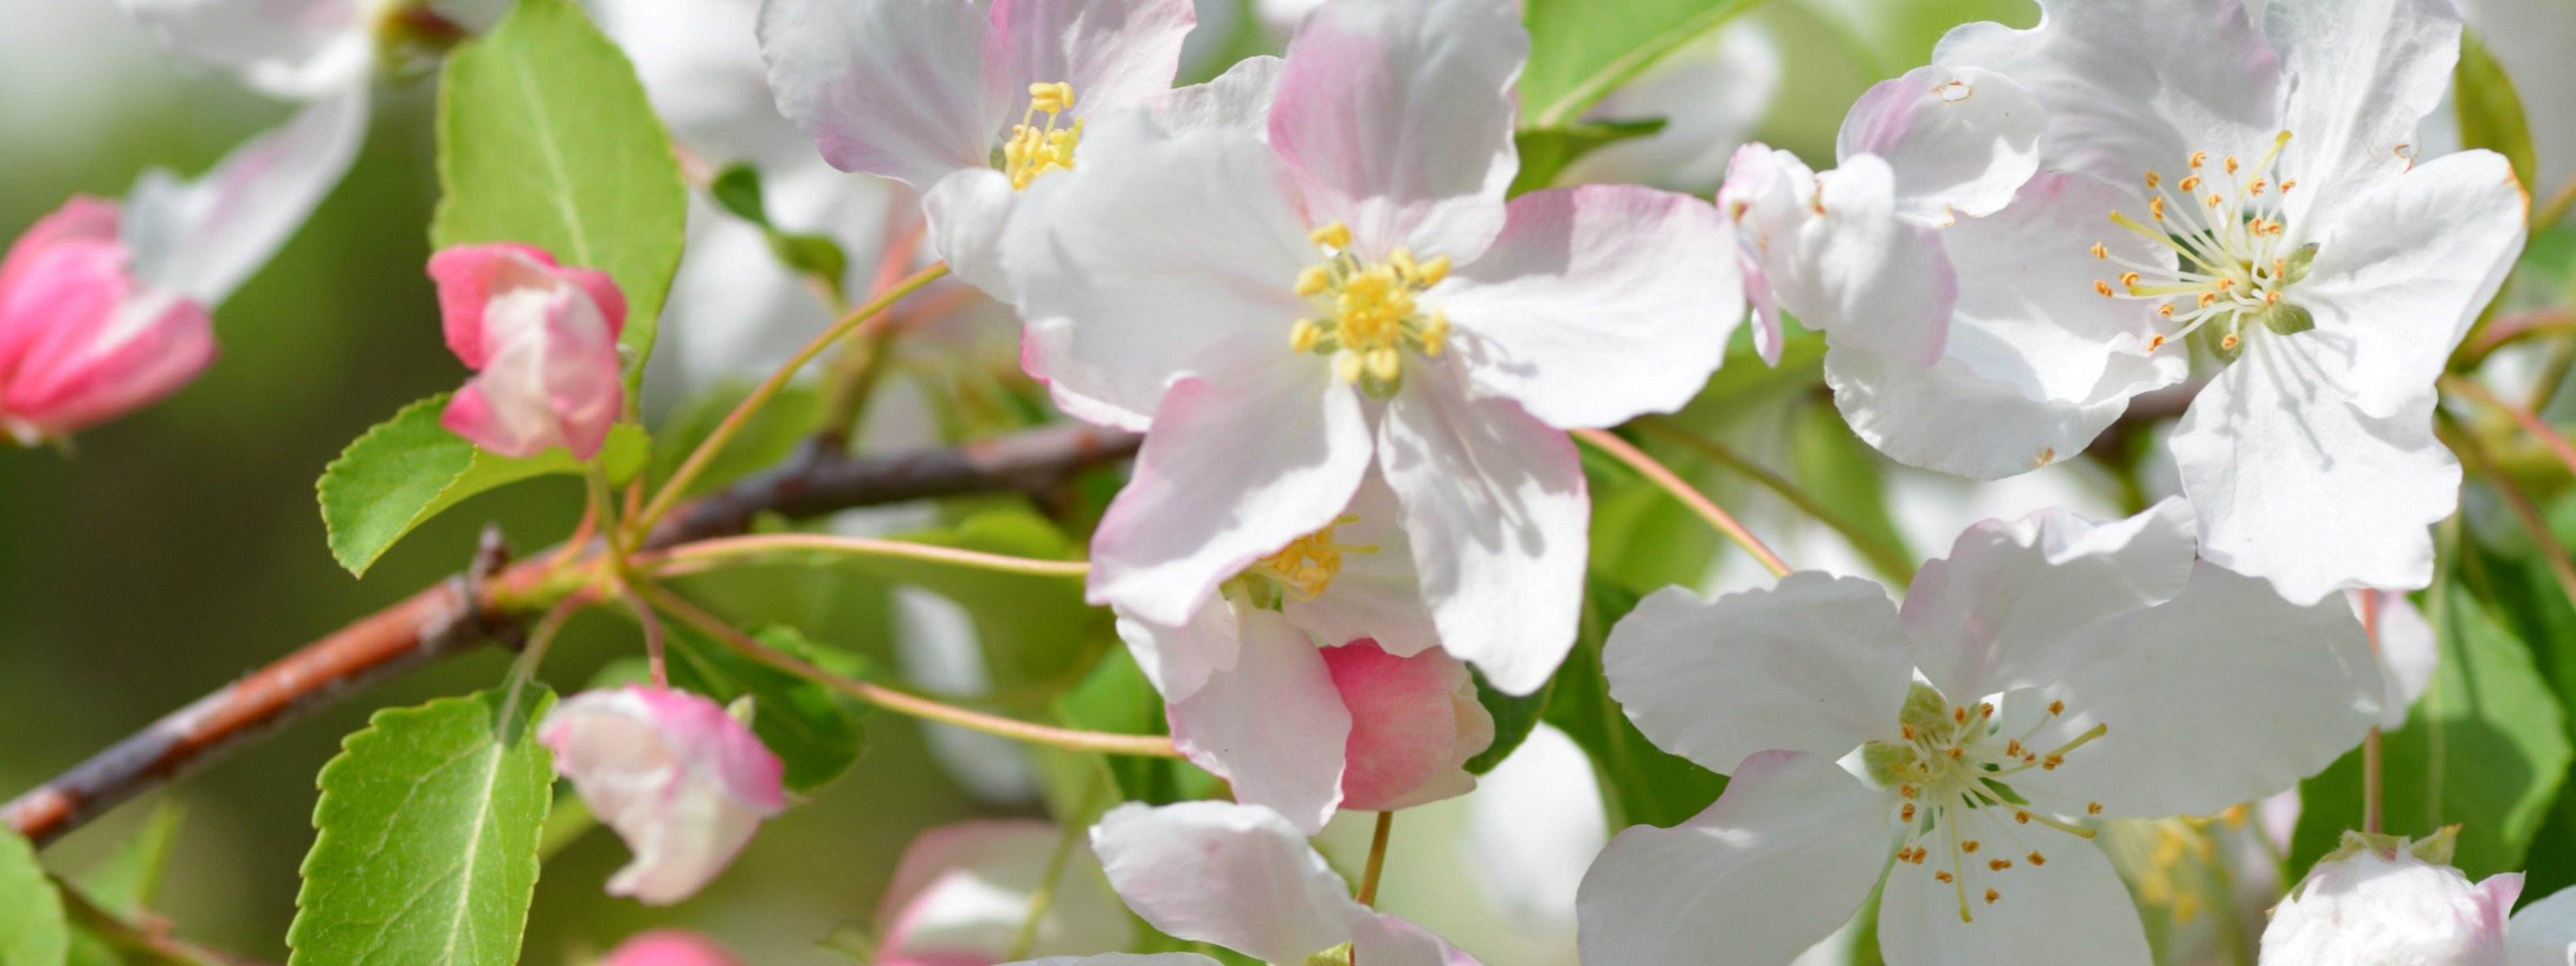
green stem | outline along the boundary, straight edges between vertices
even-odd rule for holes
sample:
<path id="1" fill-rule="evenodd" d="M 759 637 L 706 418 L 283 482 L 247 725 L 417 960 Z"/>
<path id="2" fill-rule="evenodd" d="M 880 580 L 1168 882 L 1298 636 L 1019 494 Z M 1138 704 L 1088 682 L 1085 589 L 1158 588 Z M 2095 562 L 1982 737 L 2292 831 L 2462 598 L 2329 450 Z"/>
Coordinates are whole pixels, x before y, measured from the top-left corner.
<path id="1" fill-rule="evenodd" d="M 520 711 L 520 698 L 527 683 L 532 680 L 551 643 L 572 615 L 588 603 L 589 595 L 586 591 L 576 590 L 557 601 L 544 615 L 531 632 L 525 645 L 509 673 L 502 718 L 497 733 L 506 738 L 514 733 Z"/>
<path id="2" fill-rule="evenodd" d="M 1356 898 L 1362 905 L 1374 907 L 1391 833 L 1392 811 L 1380 811 L 1377 815 L 1371 845 Z"/>
<path id="3" fill-rule="evenodd" d="M 1023 558 L 934 545 L 874 538 L 801 533 L 781 533 L 710 539 L 683 544 L 658 553 L 638 555 L 635 565 L 660 577 L 695 571 L 743 558 L 759 558 L 795 552 L 818 552 L 860 557 L 943 563 L 1027 576 L 1081 578 L 1088 574 L 1088 562 Z"/>

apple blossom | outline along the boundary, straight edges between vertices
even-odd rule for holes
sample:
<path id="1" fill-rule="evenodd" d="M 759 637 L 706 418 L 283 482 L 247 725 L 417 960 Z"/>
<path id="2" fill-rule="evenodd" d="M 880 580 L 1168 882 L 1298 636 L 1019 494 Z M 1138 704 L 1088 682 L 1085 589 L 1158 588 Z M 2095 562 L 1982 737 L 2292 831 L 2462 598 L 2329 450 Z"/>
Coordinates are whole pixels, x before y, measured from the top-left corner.
<path id="1" fill-rule="evenodd" d="M 603 271 L 558 266 L 548 253 L 529 246 L 502 243 L 452 246 L 433 254 L 427 272 L 436 281 L 447 345 L 476 375 L 455 395 L 440 419 L 444 426 L 489 451 L 506 457 L 530 457 L 560 445 L 584 461 L 597 454 L 624 401 L 617 338 L 625 318 L 625 301 L 613 282 Z"/>
<path id="2" fill-rule="evenodd" d="M 1707 380 L 1741 304 L 1722 219 L 1697 199 L 1630 186 L 1586 186 L 1503 198 L 1516 166 L 1510 86 L 1529 45 L 1511 4 L 1497 0 L 1336 0 L 1309 14 L 1285 57 L 1264 140 L 1223 128 L 1170 132 L 1134 115 L 1104 121 L 1082 169 L 1038 185 L 1007 239 L 1023 310 L 1032 318 L 1065 320 L 1061 349 L 1079 367 L 1048 372 L 1079 395 L 1152 420 L 1133 479 L 1108 510 L 1094 539 L 1090 597 L 1165 626 L 1183 624 L 1225 579 L 1285 544 L 1330 525 L 1374 465 L 1392 487 L 1441 644 L 1509 693 L 1541 685 L 1573 641 L 1588 504 L 1573 447 L 1560 428 L 1612 425 L 1643 412 L 1677 409 Z"/>
<path id="3" fill-rule="evenodd" d="M 2576 887 L 2570 887 L 2530 903 L 2511 915 L 2506 930 L 2507 966 L 2576 966 Z"/>
<path id="4" fill-rule="evenodd" d="M 538 739 L 553 752 L 555 770 L 569 780 L 593 813 L 627 842 L 635 857 L 608 880 L 607 892 L 660 906 L 689 897 L 727 866 L 765 819 L 784 810 L 783 764 L 749 729 L 708 698 L 680 691 L 631 686 L 580 693 L 558 704 L 537 726 Z"/>
<path id="5" fill-rule="evenodd" d="M 1297 964 L 1348 945 L 1346 960 L 1376 966 L 1475 966 L 1475 961 L 1414 924 L 1354 901 L 1345 882 L 1305 840 L 1305 834 L 1275 812 L 1256 806 L 1197 800 L 1157 808 L 1130 802 L 1109 811 L 1092 830 L 1092 847 L 1100 855 L 1113 888 L 1139 916 L 1159 930 L 1176 938 L 1209 942 L 1275 964 Z"/>
<path id="6" fill-rule="evenodd" d="M 1025 820 L 979 820 L 925 830 L 908 846 L 876 910 L 877 966 L 991 966 L 1008 958 L 1063 832 L 1051 823 Z M 1087 849 L 1071 856 L 1058 872 L 1046 912 L 1031 937 L 1031 949 L 1039 954 L 1126 947 L 1134 932 L 1116 897 L 1107 890 Z"/>
<path id="7" fill-rule="evenodd" d="M 2448 863 L 2456 829 L 2448 829 L 2413 844 L 2396 837 L 2347 832 L 2340 847 L 2319 860 L 2273 911 L 2261 940 L 2261 962 L 2267 966 L 2507 966 L 2507 916 L 2522 885 L 2522 873 L 2504 873 L 2474 884 Z"/>
<path id="8" fill-rule="evenodd" d="M 2047 108 L 2042 167 L 2090 174 L 2121 188 L 2116 199 L 2060 198 L 2101 218 L 2097 275 L 2079 284 L 2107 302 L 2127 301 L 2156 311 L 2151 347 L 2179 355 L 2188 336 L 2224 365 L 2189 407 L 2170 443 L 2187 494 L 2199 512 L 2201 552 L 2214 563 L 2271 581 L 2290 600 L 2309 603 L 2340 587 L 2416 588 L 2430 582 L 2433 550 L 2427 526 L 2455 508 L 2460 468 L 2430 433 L 2435 378 L 2522 248 L 2527 201 L 2501 155 L 2473 150 L 2415 165 L 2417 123 L 2434 107 L 2452 71 L 2461 26 L 2446 0 L 2273 0 L 2255 25 L 2240 1 L 2051 3 L 2030 31 L 1983 22 L 1954 29 L 1935 50 L 1938 65 L 1991 70 L 2020 81 Z M 1955 448 L 1985 432 L 1975 421 L 1914 420 L 1902 430 Z M 2066 357 L 2027 341 L 2021 363 L 2043 373 Z M 2142 241 L 2159 253 L 2143 260 L 2112 246 Z"/>
<path id="9" fill-rule="evenodd" d="M 2206 814 L 2286 788 L 2337 759 L 2376 721 L 2381 688 L 2365 637 L 2343 602 L 2294 606 L 2264 584 L 2194 560 L 2188 507 L 2173 499 L 2128 520 L 2099 523 L 2059 511 L 1975 525 L 1919 573 L 1900 611 L 1874 582 L 1801 571 L 1770 588 L 1705 601 L 1676 587 L 1648 597 L 1612 631 L 1603 655 L 1611 692 L 1650 741 L 1734 779 L 1711 808 L 1671 829 L 1638 826 L 1616 835 L 1584 880 L 1579 901 L 1585 961 L 1630 966 L 1707 962 L 1784 963 L 1846 921 L 1885 876 L 1877 933 L 1889 964 L 2055 963 L 2079 949 L 2088 963 L 2145 965 L 2148 946 L 2125 889 L 2092 839 L 2092 819 Z"/>
<path id="10" fill-rule="evenodd" d="M 740 966 L 739 961 L 722 946 L 699 934 L 677 929 L 659 929 L 632 937 L 622 942 L 599 961 L 598 966 Z"/>

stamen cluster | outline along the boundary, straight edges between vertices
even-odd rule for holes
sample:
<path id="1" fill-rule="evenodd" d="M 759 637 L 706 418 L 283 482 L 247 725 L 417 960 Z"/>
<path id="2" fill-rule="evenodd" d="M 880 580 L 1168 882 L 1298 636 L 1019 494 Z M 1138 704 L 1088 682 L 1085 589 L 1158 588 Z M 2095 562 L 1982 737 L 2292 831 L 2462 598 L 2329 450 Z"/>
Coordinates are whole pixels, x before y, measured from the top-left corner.
<path id="1" fill-rule="evenodd" d="M 1038 177 L 1050 171 L 1071 169 L 1083 122 L 1077 119 L 1070 127 L 1058 127 L 1059 116 L 1074 105 L 1075 94 L 1069 82 L 1029 84 L 1030 106 L 1003 146 L 1003 170 L 1016 190 L 1024 190 Z M 1045 114 L 1044 124 L 1036 123 L 1039 113 Z"/>
<path id="2" fill-rule="evenodd" d="M 1369 264 L 1350 251 L 1351 232 L 1345 223 L 1335 222 L 1313 231 L 1309 238 L 1325 253 L 1325 261 L 1301 271 L 1294 289 L 1323 310 L 1320 317 L 1299 319 L 1291 329 L 1291 350 L 1333 356 L 1336 375 L 1346 383 L 1359 385 L 1374 398 L 1389 398 L 1400 385 L 1405 350 L 1436 358 L 1443 350 L 1449 323 L 1439 308 L 1423 309 L 1416 296 L 1446 279 L 1451 263 L 1446 255 L 1419 262 L 1406 248 L 1396 247 L 1384 262 Z"/>
<path id="3" fill-rule="evenodd" d="M 2174 251 L 2181 262 L 2173 269 L 2122 258 L 2097 241 L 2090 250 L 2096 258 L 2124 266 L 2116 282 L 2096 279 L 2093 288 L 2103 297 L 2161 301 L 2156 313 L 2178 324 L 2174 331 L 2153 337 L 2151 350 L 2208 327 L 2209 348 L 2223 358 L 2232 358 L 2239 350 L 2249 321 L 2286 335 L 2314 327 L 2308 311 L 2283 300 L 2288 286 L 2304 276 L 2315 251 L 2314 244 L 2286 251 L 2280 201 L 2298 183 L 2294 180 L 2271 181 L 2267 173 L 2292 134 L 2283 130 L 2265 155 L 2250 167 L 2228 155 L 2212 170 L 2208 151 L 2196 151 L 2186 160 L 2188 174 L 2168 186 L 2162 174 L 2151 169 L 2143 173 L 2151 225 L 2115 209 L 2109 220 Z"/>
<path id="4" fill-rule="evenodd" d="M 1376 553 L 1380 549 L 1374 545 L 1347 545 L 1333 542 L 1333 529 L 1358 522 L 1358 515 L 1345 514 L 1321 529 L 1291 541 L 1275 553 L 1257 560 L 1246 570 L 1246 574 L 1261 577 L 1277 585 L 1286 593 L 1300 600 L 1311 601 L 1323 593 L 1338 575 L 1344 553 Z"/>
<path id="5" fill-rule="evenodd" d="M 2049 805 L 2001 780 L 2032 769 L 2054 771 L 2069 753 L 2108 732 L 2101 723 L 2052 750 L 2040 751 L 2025 743 L 2064 711 L 2063 701 L 2049 704 L 2047 713 L 2022 734 L 1996 745 L 1995 705 L 1983 702 L 1973 708 L 1948 704 L 1938 690 L 1919 682 L 1912 685 L 1900 714 L 1900 742 L 1872 741 L 1863 746 L 1863 760 L 1874 780 L 1897 788 L 1900 799 L 1897 815 L 1906 833 L 1896 857 L 1902 863 L 1924 866 L 1934 850 L 1925 842 L 1939 841 L 1945 862 L 1933 869 L 1934 879 L 1955 889 L 1962 922 L 1973 921 L 1972 896 L 1991 906 L 2003 897 L 1998 887 L 1973 888 L 1968 881 L 1982 863 L 1986 874 L 1997 875 L 2024 861 L 2034 867 L 2047 864 L 2045 853 L 2023 841 L 2014 826 L 2037 824 L 2090 840 L 2097 832 L 2049 813 Z M 2100 815 L 2099 803 L 2084 803 L 2083 814 Z"/>

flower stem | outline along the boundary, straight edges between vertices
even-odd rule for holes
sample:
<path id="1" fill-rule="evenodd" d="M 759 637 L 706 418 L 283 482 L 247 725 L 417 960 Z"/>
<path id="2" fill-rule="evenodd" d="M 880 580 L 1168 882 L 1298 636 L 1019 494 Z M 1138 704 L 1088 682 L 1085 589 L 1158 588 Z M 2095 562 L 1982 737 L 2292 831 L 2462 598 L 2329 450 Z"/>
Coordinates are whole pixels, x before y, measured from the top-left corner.
<path id="1" fill-rule="evenodd" d="M 883 686 L 839 676 L 766 645 L 656 584 L 639 580 L 631 586 L 659 608 L 713 636 L 748 657 L 890 711 L 949 724 L 1005 738 L 1073 750 L 1151 757 L 1180 757 L 1170 738 L 1165 736 L 1116 734 L 1057 728 L 955 707 Z"/>
<path id="2" fill-rule="evenodd" d="M 874 538 L 801 533 L 781 533 L 710 539 L 676 546 L 667 551 L 638 555 L 634 565 L 662 577 L 701 570 L 743 557 L 755 558 L 801 551 L 951 564 L 1027 576 L 1081 578 L 1088 573 L 1088 562 L 1031 559 L 918 543 Z"/>
<path id="3" fill-rule="evenodd" d="M 1721 443 L 1693 431 L 1663 416 L 1644 416 L 1630 425 L 1676 442 L 1742 474 L 1798 507 L 1801 511 L 1839 533 L 1875 567 L 1888 576 L 1910 583 L 1915 568 L 1906 554 L 1865 532 L 1858 524 L 1819 501 L 1779 473 L 1754 462 Z"/>
<path id="4" fill-rule="evenodd" d="M 630 543 L 641 538 L 682 498 L 690 484 L 706 469 L 727 443 L 743 429 L 753 415 L 776 395 L 808 362 L 854 328 L 902 298 L 948 274 L 948 266 L 942 261 L 915 273 L 839 319 L 794 354 L 738 404 L 680 465 L 642 512 L 630 520 L 626 532 Z"/>
<path id="5" fill-rule="evenodd" d="M 1603 430 L 1584 429 L 1572 431 L 1575 438 L 1618 459 L 1664 489 L 1749 553 L 1776 577 L 1786 577 L 1793 569 L 1724 510 L 1667 468 L 1620 437 Z"/>
<path id="6" fill-rule="evenodd" d="M 2445 374 L 2439 380 L 2439 386 L 2444 390 L 2480 403 L 2505 415 L 2540 442 L 2567 467 L 2571 474 L 2576 474 L 2576 450 L 2563 435 L 2533 412 L 2503 399 L 2475 380 Z"/>
<path id="7" fill-rule="evenodd" d="M 508 675 L 508 687 L 503 704 L 502 720 L 496 733 L 507 739 L 515 731 L 520 706 L 519 701 L 525 685 L 532 679 L 551 643 L 571 616 L 590 601 L 588 592 L 577 590 L 558 600 L 531 631 L 527 641 Z"/>
<path id="8" fill-rule="evenodd" d="M 2384 761 L 2382 736 L 2379 728 L 2375 726 L 2367 732 L 2363 746 L 2363 790 L 2364 802 L 2363 831 L 2367 834 L 2384 834 Z M 2365 589 L 2362 593 L 2362 622 L 2367 640 L 2375 660 L 2380 659 L 2380 591 Z"/>
<path id="9" fill-rule="evenodd" d="M 1393 811 L 1379 811 L 1377 816 L 1371 845 L 1356 898 L 1362 905 L 1374 907 L 1390 836 Z"/>

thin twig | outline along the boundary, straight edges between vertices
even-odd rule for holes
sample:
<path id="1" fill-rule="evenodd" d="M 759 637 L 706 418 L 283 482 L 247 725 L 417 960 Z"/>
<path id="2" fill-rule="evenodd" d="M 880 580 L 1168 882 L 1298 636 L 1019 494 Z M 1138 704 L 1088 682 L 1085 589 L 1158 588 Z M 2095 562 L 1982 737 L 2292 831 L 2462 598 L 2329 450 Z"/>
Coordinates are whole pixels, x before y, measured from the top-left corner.
<path id="1" fill-rule="evenodd" d="M 2374 725 L 2366 734 L 2363 746 L 2364 796 L 2363 832 L 2370 834 L 2384 834 L 2384 759 L 2380 729 Z M 2365 589 L 2362 593 L 2362 623 L 2368 643 L 2376 660 L 2380 655 L 2380 591 Z"/>
<path id="2" fill-rule="evenodd" d="M 2453 368 L 2457 371 L 2472 371 L 2491 353 L 2505 345 L 2524 339 L 2542 335 L 2576 332 L 2576 310 L 2558 307 L 2545 307 L 2515 312 L 2497 318 L 2480 332 L 2476 341 L 2464 346 L 2458 354 L 2458 361 Z"/>
<path id="3" fill-rule="evenodd" d="M 632 558 L 633 567 L 661 576 L 697 571 L 734 558 L 812 552 L 944 563 L 1027 576 L 1084 578 L 1090 569 L 1086 561 L 1032 559 L 890 539 L 806 533 L 775 533 L 703 540 Z"/>
<path id="4" fill-rule="evenodd" d="M 1586 429 L 1573 431 L 1573 437 L 1618 459 L 1664 489 L 1748 552 L 1776 577 L 1786 577 L 1792 569 L 1724 510 L 1669 469 L 1624 440 L 1606 431 Z"/>
<path id="5" fill-rule="evenodd" d="M 1377 812 L 1371 847 L 1363 871 L 1363 876 L 1356 895 L 1357 902 L 1365 906 L 1374 906 L 1391 834 L 1392 810 Z"/>
<path id="6" fill-rule="evenodd" d="M 1636 419 L 1631 425 L 1674 441 L 1749 478 L 1798 507 L 1804 513 L 1839 533 L 1882 573 L 1909 583 L 1915 570 L 1907 555 L 1862 530 L 1859 525 L 1820 501 L 1777 472 L 1756 463 L 1716 441 L 1658 415 Z"/>
<path id="7" fill-rule="evenodd" d="M 2438 384 L 2442 389 L 2473 400 L 2504 414 L 2549 449 L 2572 474 L 2576 474 L 2576 450 L 2563 435 L 2533 412 L 2503 399 L 2473 379 L 2447 375 L 2441 377 Z"/>
<path id="8" fill-rule="evenodd" d="M 2507 475 L 2497 470 L 2492 455 L 2476 437 L 2445 414 L 2437 412 L 2436 433 L 2474 471 L 2494 488 L 2505 504 L 2532 537 L 2561 592 L 2571 604 L 2576 604 L 2576 559 L 2571 559 L 2568 549 L 2558 538 L 2534 500 Z"/>

